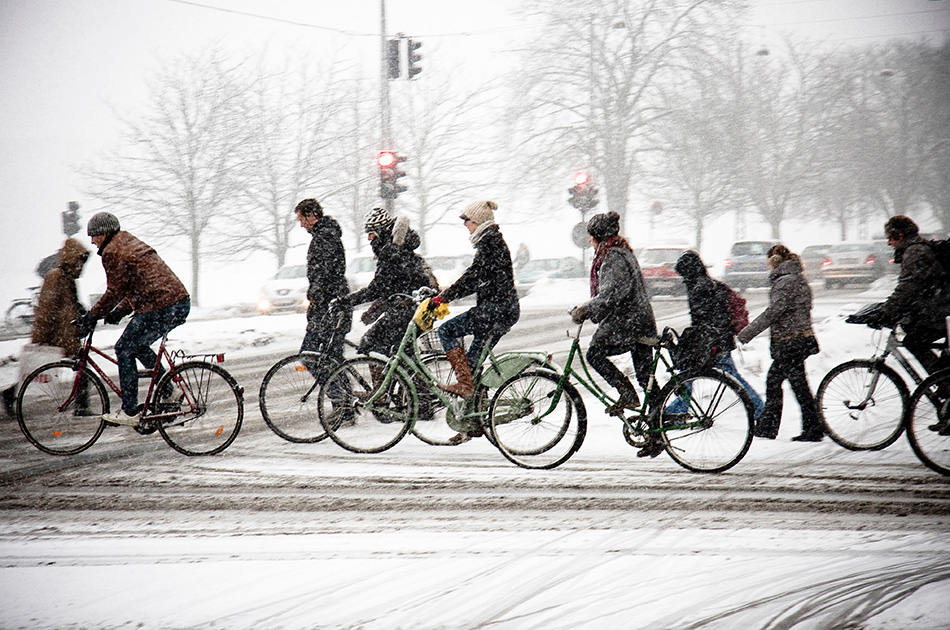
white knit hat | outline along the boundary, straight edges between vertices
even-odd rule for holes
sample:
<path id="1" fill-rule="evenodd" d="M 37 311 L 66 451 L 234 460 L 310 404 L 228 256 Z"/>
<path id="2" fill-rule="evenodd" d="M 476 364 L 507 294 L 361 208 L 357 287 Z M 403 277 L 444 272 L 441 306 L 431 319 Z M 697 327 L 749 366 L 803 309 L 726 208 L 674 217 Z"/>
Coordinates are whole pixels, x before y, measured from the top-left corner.
<path id="1" fill-rule="evenodd" d="M 494 221 L 494 212 L 498 207 L 495 202 L 487 200 L 471 202 L 460 214 L 460 218 L 473 221 L 476 225 L 480 225 L 489 221 Z"/>

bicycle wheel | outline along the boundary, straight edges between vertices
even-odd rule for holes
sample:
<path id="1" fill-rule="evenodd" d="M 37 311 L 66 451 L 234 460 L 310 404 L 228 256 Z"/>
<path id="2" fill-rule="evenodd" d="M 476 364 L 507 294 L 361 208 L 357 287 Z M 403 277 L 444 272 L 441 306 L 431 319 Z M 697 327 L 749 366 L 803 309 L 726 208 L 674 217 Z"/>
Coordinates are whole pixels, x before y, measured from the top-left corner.
<path id="1" fill-rule="evenodd" d="M 319 420 L 318 403 L 318 387 L 317 382 L 304 363 L 304 359 L 313 360 L 308 356 L 299 354 L 285 357 L 272 366 L 263 379 L 259 395 L 260 408 L 264 421 L 271 430 L 280 437 L 291 442 L 300 443 L 314 443 L 327 439 L 327 434 Z"/>
<path id="2" fill-rule="evenodd" d="M 163 439 L 175 450 L 186 455 L 211 455 L 221 452 L 235 440 L 241 428 L 244 410 L 243 391 L 229 373 L 217 365 L 203 362 L 193 362 L 176 366 L 174 374 L 170 371 L 165 374 L 157 385 L 156 391 L 163 392 L 171 381 L 174 402 L 159 403 L 154 420 Z"/>
<path id="3" fill-rule="evenodd" d="M 707 372 L 670 381 L 661 392 L 659 409 L 664 410 L 678 398 L 686 403 L 688 408 L 684 414 L 660 414 L 662 430 L 659 436 L 665 443 L 667 453 L 679 464 L 690 471 L 716 473 L 725 471 L 737 464 L 746 454 L 752 442 L 754 422 L 752 404 L 743 388 L 734 378 L 719 372 Z"/>
<path id="4" fill-rule="evenodd" d="M 347 450 L 359 453 L 377 453 L 387 450 L 396 444 L 409 432 L 414 415 L 414 401 L 408 380 L 397 372 L 393 373 L 383 389 L 384 378 L 388 368 L 387 362 L 371 357 L 358 357 L 346 361 L 331 373 L 325 385 L 320 389 L 318 406 L 320 420 L 325 430 L 332 440 Z"/>
<path id="5" fill-rule="evenodd" d="M 868 360 L 852 360 L 836 366 L 822 379 L 816 394 L 816 400 L 826 433 L 838 444 L 850 450 L 880 450 L 894 443 L 903 431 L 905 414 L 908 407 L 908 390 L 900 376 L 888 366 Z"/>
<path id="6" fill-rule="evenodd" d="M 16 416 L 20 428 L 28 440 L 40 450 L 53 455 L 72 455 L 89 448 L 101 435 L 105 427 L 101 416 L 109 411 L 109 401 L 104 385 L 90 370 L 84 368 L 79 384 L 76 377 L 77 365 L 75 361 L 65 360 L 41 366 L 28 375 L 20 389 L 16 403 Z"/>
<path id="7" fill-rule="evenodd" d="M 907 425 L 907 435 L 911 448 L 922 462 L 931 469 L 943 475 L 950 475 L 950 370 L 943 370 L 932 375 L 923 381 L 912 396 Z"/>
<path id="8" fill-rule="evenodd" d="M 13 302 L 6 312 L 5 319 L 8 329 L 15 334 L 25 334 L 30 332 L 32 328 L 34 315 L 34 310 L 31 302 L 26 300 L 19 300 Z"/>
<path id="9" fill-rule="evenodd" d="M 547 371 L 534 370 L 524 372 L 506 381 L 494 395 L 488 413 L 488 427 L 494 438 L 497 447 L 508 460 L 523 468 L 550 469 L 564 463 L 580 448 L 586 435 L 587 422 L 586 409 L 576 389 L 569 382 L 559 387 L 560 375 Z"/>

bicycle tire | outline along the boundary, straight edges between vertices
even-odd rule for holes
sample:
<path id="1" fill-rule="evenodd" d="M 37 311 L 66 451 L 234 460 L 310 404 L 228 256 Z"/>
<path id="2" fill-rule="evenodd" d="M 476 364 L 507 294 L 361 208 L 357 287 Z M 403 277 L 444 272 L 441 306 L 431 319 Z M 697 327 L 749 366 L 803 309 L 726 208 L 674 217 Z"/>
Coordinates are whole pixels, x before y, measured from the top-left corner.
<path id="1" fill-rule="evenodd" d="M 580 449 L 586 435 L 587 424 L 586 409 L 576 389 L 568 381 L 560 385 L 561 376 L 548 370 L 529 370 L 510 378 L 496 391 L 489 408 L 487 425 L 496 446 L 505 458 L 520 467 L 532 469 L 550 469 L 561 465 Z"/>
<path id="2" fill-rule="evenodd" d="M 101 416 L 109 412 L 109 400 L 105 387 L 99 378 L 88 368 L 84 368 L 82 377 L 87 380 L 86 405 L 81 405 L 81 396 L 74 396 L 66 408 L 60 409 L 70 396 L 76 381 L 77 361 L 65 360 L 42 365 L 29 374 L 18 392 L 15 411 L 19 427 L 27 439 L 41 451 L 54 455 L 72 455 L 86 450 L 99 439 L 106 425 Z"/>
<path id="3" fill-rule="evenodd" d="M 5 321 L 8 328 L 13 334 L 25 334 L 30 332 L 32 328 L 34 319 L 34 309 L 32 303 L 27 300 L 15 300 L 7 310 L 5 316 Z"/>
<path id="4" fill-rule="evenodd" d="M 881 450 L 894 443 L 900 436 L 904 429 L 908 407 L 909 392 L 902 378 L 889 366 L 871 360 L 852 360 L 832 368 L 822 380 L 816 393 L 816 401 L 825 431 L 832 440 L 841 446 L 851 451 Z M 869 392 L 870 382 L 876 371 L 880 376 L 863 409 L 852 406 L 852 401 L 863 401 Z"/>
<path id="5" fill-rule="evenodd" d="M 659 409 L 664 410 L 677 399 L 682 397 L 689 401 L 686 420 L 675 420 L 660 411 L 660 419 L 664 429 L 658 434 L 671 458 L 687 470 L 706 473 L 719 473 L 731 468 L 744 458 L 753 440 L 754 414 L 751 400 L 740 384 L 729 375 L 716 371 L 711 371 L 673 379 L 661 390 Z"/>
<path id="6" fill-rule="evenodd" d="M 415 386 L 418 403 L 418 413 L 412 425 L 411 431 L 415 437 L 428 444 L 438 446 L 451 446 L 458 443 L 450 441 L 458 432 L 449 425 L 447 419 L 447 408 L 437 396 L 431 391 L 430 384 L 420 373 L 414 375 Z M 422 358 L 422 362 L 432 375 L 436 384 L 446 385 L 450 383 L 454 373 L 447 357 L 443 354 L 431 354 Z"/>
<path id="7" fill-rule="evenodd" d="M 272 366 L 266 374 L 262 382 L 259 393 L 259 406 L 265 423 L 275 434 L 285 440 L 296 443 L 315 443 L 325 440 L 328 436 L 319 419 L 318 402 L 319 386 L 303 360 L 305 354 L 295 354 L 282 359 Z"/>
<path id="8" fill-rule="evenodd" d="M 156 392 L 165 391 L 169 385 L 177 398 L 178 409 L 171 417 L 159 417 L 154 420 L 163 439 L 177 452 L 190 456 L 215 455 L 231 445 L 236 438 L 242 425 L 244 412 L 243 391 L 232 376 L 220 366 L 208 362 L 195 361 L 176 366 L 174 372 L 166 372 L 156 386 Z"/>
<path id="9" fill-rule="evenodd" d="M 345 449 L 357 453 L 380 453 L 396 445 L 410 430 L 415 414 L 416 403 L 412 388 L 407 378 L 398 371 L 393 373 L 386 390 L 376 396 L 379 385 L 374 383 L 372 374 L 381 375 L 388 371 L 388 362 L 372 357 L 358 357 L 347 360 L 331 373 L 326 383 L 320 390 L 318 407 L 320 420 L 325 430 L 332 440 Z M 375 396 L 371 406 L 366 404 Z"/>
<path id="10" fill-rule="evenodd" d="M 941 435 L 939 429 L 931 429 L 931 426 L 950 425 L 950 397 L 937 397 L 937 388 L 942 386 L 944 393 L 950 390 L 950 370 L 944 370 L 928 376 L 914 392 L 911 400 L 907 423 L 907 435 L 910 446 L 922 463 L 932 470 L 943 475 L 950 475 L 950 435 Z"/>

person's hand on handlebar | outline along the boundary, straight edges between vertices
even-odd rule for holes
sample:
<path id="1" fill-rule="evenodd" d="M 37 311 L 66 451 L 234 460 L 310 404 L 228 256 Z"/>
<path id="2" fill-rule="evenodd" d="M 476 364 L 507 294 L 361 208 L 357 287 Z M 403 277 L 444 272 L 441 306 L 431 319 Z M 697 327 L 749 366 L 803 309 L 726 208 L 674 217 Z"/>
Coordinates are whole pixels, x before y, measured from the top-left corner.
<path id="1" fill-rule="evenodd" d="M 86 337 L 95 329 L 98 318 L 87 312 L 72 322 L 76 326 L 77 332 L 79 337 Z"/>
<path id="2" fill-rule="evenodd" d="M 570 312 L 573 323 L 580 324 L 587 319 L 588 315 L 586 306 L 582 305 L 574 307 Z"/>

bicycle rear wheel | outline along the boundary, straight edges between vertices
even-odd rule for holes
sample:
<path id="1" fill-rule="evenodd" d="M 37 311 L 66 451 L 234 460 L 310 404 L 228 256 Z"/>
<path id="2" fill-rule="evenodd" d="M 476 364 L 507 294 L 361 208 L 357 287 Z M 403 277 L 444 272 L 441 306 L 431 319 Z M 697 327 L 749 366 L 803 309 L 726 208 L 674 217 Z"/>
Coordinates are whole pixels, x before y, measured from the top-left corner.
<path id="1" fill-rule="evenodd" d="M 217 365 L 203 362 L 193 362 L 176 366 L 174 372 L 168 370 L 157 385 L 156 391 L 161 392 L 171 388 L 173 402 L 168 401 L 159 403 L 156 410 L 159 415 L 154 420 L 163 439 L 175 450 L 188 456 L 211 455 L 221 452 L 233 442 L 239 433 L 243 420 L 243 391 L 229 373 Z"/>
<path id="2" fill-rule="evenodd" d="M 915 391 L 911 401 L 907 425 L 907 435 L 911 448 L 922 462 L 932 470 L 944 475 L 950 475 L 950 370 L 943 370 L 925 379 Z"/>
<path id="3" fill-rule="evenodd" d="M 495 394 L 489 407 L 488 426 L 497 447 L 508 460 L 523 468 L 550 469 L 564 463 L 580 448 L 586 435 L 587 422 L 586 409 L 576 389 L 567 382 L 559 389 L 560 375 L 545 371 L 526 371 L 506 381 Z"/>
<path id="4" fill-rule="evenodd" d="M 31 302 L 26 300 L 19 300 L 14 302 L 7 310 L 5 318 L 6 324 L 9 330 L 15 334 L 26 334 L 30 332 L 32 328 L 34 316 L 34 310 Z"/>
<path id="5" fill-rule="evenodd" d="M 835 367 L 822 379 L 816 394 L 816 400 L 826 432 L 832 440 L 848 450 L 880 450 L 894 443 L 900 436 L 904 428 L 904 419 L 908 404 L 909 393 L 901 377 L 888 366 L 870 360 L 851 360 Z"/>
<path id="6" fill-rule="evenodd" d="M 16 416 L 20 428 L 28 440 L 41 451 L 55 455 L 72 455 L 89 448 L 101 435 L 106 425 L 101 416 L 109 411 L 109 401 L 104 385 L 90 370 L 84 369 L 77 385 L 77 362 L 65 360 L 41 366 L 28 375 L 20 389 L 16 403 Z"/>
<path id="7" fill-rule="evenodd" d="M 377 453 L 385 451 L 399 442 L 410 430 L 414 415 L 414 403 L 409 382 L 398 372 L 393 373 L 384 387 L 384 377 L 388 369 L 387 362 L 371 357 L 358 357 L 346 361 L 333 371 L 319 393 L 319 416 L 324 429 L 333 441 L 349 451 L 360 453 Z"/>
<path id="8" fill-rule="evenodd" d="M 752 442 L 754 422 L 752 404 L 741 385 L 731 377 L 719 372 L 708 372 L 687 377 L 680 376 L 668 383 L 661 392 L 659 409 L 664 410 L 678 399 L 687 404 L 687 411 L 682 414 L 660 414 L 662 430 L 658 437 L 665 442 L 667 453 L 679 464 L 690 471 L 712 473 L 722 472 L 734 466 L 745 456 Z"/>
<path id="9" fill-rule="evenodd" d="M 280 437 L 291 442 L 300 443 L 313 443 L 321 441 L 328 437 L 319 419 L 318 404 L 318 383 L 307 367 L 307 362 L 320 361 L 319 357 L 307 354 L 298 354 L 283 358 L 270 368 L 262 382 L 259 395 L 260 408 L 264 421 L 271 430 Z"/>

